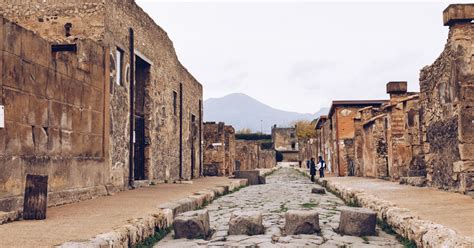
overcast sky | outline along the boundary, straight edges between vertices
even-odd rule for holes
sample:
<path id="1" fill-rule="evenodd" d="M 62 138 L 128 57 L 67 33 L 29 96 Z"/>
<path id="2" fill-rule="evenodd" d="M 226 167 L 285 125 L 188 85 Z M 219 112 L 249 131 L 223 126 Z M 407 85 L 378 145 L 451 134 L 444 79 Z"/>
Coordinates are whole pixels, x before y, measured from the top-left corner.
<path id="1" fill-rule="evenodd" d="M 418 91 L 419 72 L 422 67 L 433 63 L 441 52 L 446 41 L 448 30 L 442 23 L 442 13 L 448 2 L 394 3 L 370 3 L 278 2 L 265 1 L 257 3 L 249 2 L 164 2 L 148 0 L 137 0 L 138 4 L 166 31 L 173 42 L 180 61 L 204 86 L 204 99 L 218 97 L 237 92 L 244 93 L 276 108 L 305 113 L 314 113 L 322 107 L 329 106 L 331 100 L 387 98 L 384 87 L 388 81 L 401 80 L 408 81 L 410 91 Z"/>

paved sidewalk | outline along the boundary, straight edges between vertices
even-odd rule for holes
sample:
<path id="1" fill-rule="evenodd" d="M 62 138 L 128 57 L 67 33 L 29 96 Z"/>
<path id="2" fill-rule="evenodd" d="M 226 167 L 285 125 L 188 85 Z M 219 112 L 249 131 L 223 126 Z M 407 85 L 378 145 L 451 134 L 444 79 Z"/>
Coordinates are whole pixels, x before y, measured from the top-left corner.
<path id="1" fill-rule="evenodd" d="M 213 177 L 194 180 L 193 184 L 161 184 L 154 186 L 121 192 L 111 196 L 102 197 L 73 204 L 50 208 L 48 210 L 47 219 L 40 221 L 19 221 L 6 224 L 0 226 L 0 247 L 49 247 L 73 240 L 86 240 L 99 234 L 111 231 L 113 229 L 127 224 L 129 220 L 143 217 L 157 210 L 158 205 L 168 202 L 174 201 L 188 196 L 195 192 L 213 187 L 230 184 L 231 179 L 220 177 Z"/>
<path id="2" fill-rule="evenodd" d="M 357 177 L 333 177 L 325 179 L 355 189 L 359 189 L 395 204 L 400 207 L 407 208 L 422 218 L 441 224 L 452 229 L 465 236 L 470 236 L 474 238 L 474 199 L 468 196 L 452 192 L 448 192 L 427 187 L 418 187 L 410 186 L 378 179 L 373 179 Z"/>

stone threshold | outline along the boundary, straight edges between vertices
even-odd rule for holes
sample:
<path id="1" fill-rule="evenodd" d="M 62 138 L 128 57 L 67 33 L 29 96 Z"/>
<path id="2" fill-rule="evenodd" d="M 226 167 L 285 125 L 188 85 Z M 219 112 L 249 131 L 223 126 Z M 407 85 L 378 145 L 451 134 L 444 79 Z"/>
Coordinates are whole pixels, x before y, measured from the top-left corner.
<path id="1" fill-rule="evenodd" d="M 106 233 L 100 234 L 88 240 L 70 241 L 60 244 L 54 247 L 69 248 L 75 248 L 86 247 L 91 248 L 116 247 L 131 247 L 140 243 L 155 234 L 156 230 L 164 230 L 170 228 L 173 223 L 174 217 L 181 213 L 202 208 L 209 203 L 218 197 L 231 193 L 239 188 L 247 186 L 247 179 L 235 179 L 225 185 L 217 186 L 204 190 L 200 190 L 185 198 L 162 204 L 156 207 L 156 211 L 147 214 L 140 218 L 129 220 L 127 224 L 115 228 L 111 231 Z"/>
<path id="2" fill-rule="evenodd" d="M 337 195 L 345 201 L 351 204 L 371 209 L 377 213 L 377 218 L 386 223 L 399 235 L 416 243 L 417 247 L 461 247 L 470 248 L 474 247 L 474 241 L 468 237 L 459 234 L 455 231 L 440 224 L 435 223 L 431 221 L 422 219 L 407 208 L 402 208 L 398 207 L 393 203 L 389 201 L 381 199 L 371 194 L 367 193 L 363 190 L 346 187 L 336 182 L 332 182 L 325 179 L 318 179 L 317 183 L 321 185 L 331 192 Z"/>

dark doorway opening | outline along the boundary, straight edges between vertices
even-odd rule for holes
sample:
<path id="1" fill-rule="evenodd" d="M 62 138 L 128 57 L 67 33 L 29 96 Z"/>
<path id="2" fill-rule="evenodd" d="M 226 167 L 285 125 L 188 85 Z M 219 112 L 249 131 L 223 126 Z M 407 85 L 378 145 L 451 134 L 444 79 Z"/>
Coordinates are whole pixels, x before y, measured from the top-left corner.
<path id="1" fill-rule="evenodd" d="M 191 159 L 191 178 L 194 178 L 195 176 L 196 154 L 195 144 L 196 142 L 197 132 L 196 117 L 197 116 L 193 115 L 191 117 Z"/>
<path id="2" fill-rule="evenodd" d="M 137 56 L 136 55 L 135 70 L 135 104 L 134 102 L 135 114 L 134 147 L 134 180 L 143 180 L 147 179 L 145 163 L 145 148 L 147 144 L 146 139 L 146 133 L 145 102 L 146 94 L 145 89 L 150 77 L 150 69 L 151 65 L 144 60 Z"/>

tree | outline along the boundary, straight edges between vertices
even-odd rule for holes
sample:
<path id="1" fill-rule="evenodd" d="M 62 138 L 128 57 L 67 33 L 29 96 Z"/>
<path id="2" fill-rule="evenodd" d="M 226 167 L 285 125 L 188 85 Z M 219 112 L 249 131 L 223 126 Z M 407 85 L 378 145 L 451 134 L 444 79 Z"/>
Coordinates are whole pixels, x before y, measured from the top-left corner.
<path id="1" fill-rule="evenodd" d="M 298 120 L 291 123 L 294 125 L 296 125 L 296 132 L 299 139 L 312 138 L 316 137 L 315 123 L 311 121 L 307 120 Z"/>

